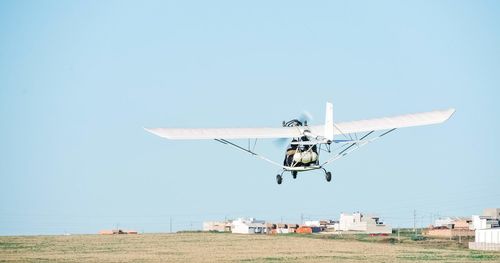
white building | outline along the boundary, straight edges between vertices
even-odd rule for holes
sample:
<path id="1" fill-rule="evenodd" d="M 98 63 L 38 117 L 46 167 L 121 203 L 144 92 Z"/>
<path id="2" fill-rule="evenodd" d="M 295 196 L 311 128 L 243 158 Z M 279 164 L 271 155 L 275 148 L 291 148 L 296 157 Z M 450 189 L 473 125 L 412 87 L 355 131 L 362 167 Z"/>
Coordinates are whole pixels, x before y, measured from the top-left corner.
<path id="1" fill-rule="evenodd" d="M 500 251 L 500 228 L 492 228 L 490 229 L 479 229 L 475 230 L 475 242 L 469 242 L 469 247 L 470 249 L 481 250 L 493 250 Z"/>
<path id="2" fill-rule="evenodd" d="M 472 216 L 472 227 L 474 230 L 483 229 L 488 229 L 493 228 L 500 227 L 500 208 L 488 208 L 483 211 L 483 213 L 481 216 L 475 215 Z"/>
<path id="3" fill-rule="evenodd" d="M 389 226 L 379 222 L 379 217 L 371 216 L 365 216 L 358 212 L 353 214 L 349 214 L 341 213 L 339 223 L 335 225 L 335 231 L 353 231 L 365 233 L 370 234 L 391 234 L 393 229 Z"/>
<path id="4" fill-rule="evenodd" d="M 321 221 L 319 220 L 307 220 L 309 221 L 304 221 L 304 225 L 306 226 L 313 227 L 320 227 L 321 225 Z"/>
<path id="5" fill-rule="evenodd" d="M 483 215 L 480 216 L 476 215 L 472 216 L 472 224 L 475 231 L 475 242 L 469 242 L 469 248 L 477 250 L 493 250 L 500 251 L 500 208 L 488 208 L 483 211 Z"/>
<path id="6" fill-rule="evenodd" d="M 491 229 L 487 229 L 477 230 L 476 233 L 475 237 L 475 241 L 479 243 L 489 243 L 500 244 L 500 228 L 495 228 Z"/>
<path id="7" fill-rule="evenodd" d="M 473 230 L 488 229 L 499 227 L 499 220 L 495 219 L 491 219 L 493 218 L 487 216 L 483 216 L 473 215 L 472 218 L 472 226 Z"/>
<path id="8" fill-rule="evenodd" d="M 264 234 L 266 231 L 266 226 L 265 221 L 261 220 L 256 220 L 253 218 L 246 219 L 240 218 L 236 220 L 234 220 L 231 224 L 231 232 L 233 233 L 246 234 Z"/>

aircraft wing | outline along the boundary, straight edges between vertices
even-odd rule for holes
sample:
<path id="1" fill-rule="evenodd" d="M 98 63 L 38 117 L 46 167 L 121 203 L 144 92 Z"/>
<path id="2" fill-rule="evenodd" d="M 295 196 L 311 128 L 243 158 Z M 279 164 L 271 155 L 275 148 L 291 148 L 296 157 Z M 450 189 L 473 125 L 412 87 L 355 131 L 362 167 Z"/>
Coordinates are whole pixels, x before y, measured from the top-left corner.
<path id="1" fill-rule="evenodd" d="M 299 127 L 279 127 L 277 128 L 150 128 L 152 129 L 145 128 L 145 130 L 164 138 L 174 140 L 191 140 L 214 139 L 241 139 L 256 138 L 260 139 L 279 138 L 289 138 L 300 137 L 302 133 Z"/>
<path id="2" fill-rule="evenodd" d="M 439 110 L 427 112 L 403 115 L 388 117 L 354 121 L 346 122 L 334 123 L 334 135 L 368 132 L 373 131 L 395 129 L 393 128 L 398 128 L 436 124 L 443 123 L 451 117 L 456 110 L 452 108 L 445 110 Z M 317 133 L 325 129 L 323 128 L 316 128 Z"/>
<path id="3" fill-rule="evenodd" d="M 312 126 L 265 128 L 149 128 L 145 128 L 147 131 L 164 138 L 174 140 L 192 140 L 215 139 L 246 139 L 250 138 L 261 139 L 284 138 L 294 138 L 302 136 L 304 129 L 310 130 L 312 134 L 327 137 L 324 132 L 333 129 L 325 129 L 325 125 L 320 125 L 316 126 Z M 358 133 L 398 128 L 436 124 L 441 123 L 449 119 L 455 111 L 454 109 L 427 112 L 389 117 L 346 122 L 334 123 L 333 135 L 338 135 L 354 133 Z"/>

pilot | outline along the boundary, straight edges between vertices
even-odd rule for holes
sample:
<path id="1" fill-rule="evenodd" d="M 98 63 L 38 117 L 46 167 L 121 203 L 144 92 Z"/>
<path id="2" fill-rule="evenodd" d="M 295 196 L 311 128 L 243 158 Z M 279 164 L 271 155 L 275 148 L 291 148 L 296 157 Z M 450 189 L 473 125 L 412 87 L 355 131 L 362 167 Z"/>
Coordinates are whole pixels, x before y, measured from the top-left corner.
<path id="1" fill-rule="evenodd" d="M 317 164 L 318 158 L 317 145 L 312 144 L 314 145 L 301 145 L 300 144 L 299 149 L 301 153 L 299 156 L 294 156 L 296 157 L 295 161 L 302 166 L 309 166 L 315 164 Z M 303 141 L 310 141 L 306 138 L 303 138 Z"/>
<path id="2" fill-rule="evenodd" d="M 318 163 L 318 156 L 317 145 L 313 145 L 312 148 L 313 155 L 312 156 L 312 162 L 317 163 Z"/>
<path id="3" fill-rule="evenodd" d="M 284 162 L 284 166 L 293 166 L 297 167 L 304 166 L 309 166 L 313 164 L 317 163 L 318 157 L 317 149 L 317 145 L 299 145 L 294 143 L 301 141 L 309 141 L 309 139 L 305 136 L 299 140 L 294 138 L 291 143 L 287 150 L 286 155 Z"/>
<path id="4" fill-rule="evenodd" d="M 288 148 L 286 154 L 284 162 L 284 166 L 292 166 L 293 162 L 293 158 L 295 154 L 297 151 L 298 145 L 292 143 L 298 142 L 298 140 L 294 138 Z"/>

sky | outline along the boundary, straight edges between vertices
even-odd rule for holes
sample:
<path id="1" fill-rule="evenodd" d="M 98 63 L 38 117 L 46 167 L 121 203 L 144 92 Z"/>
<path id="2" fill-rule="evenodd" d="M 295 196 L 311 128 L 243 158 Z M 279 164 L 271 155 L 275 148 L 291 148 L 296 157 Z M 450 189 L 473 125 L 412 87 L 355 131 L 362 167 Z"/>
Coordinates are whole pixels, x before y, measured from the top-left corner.
<path id="1" fill-rule="evenodd" d="M 150 233 L 200 229 L 203 221 L 247 217 L 286 222 L 323 218 L 338 219 L 341 212 L 360 212 L 376 214 L 393 227 L 413 226 L 415 210 L 417 226 L 424 226 L 441 216 L 468 216 L 481 213 L 486 207 L 500 207 L 500 162 L 497 151 L 500 147 L 500 105 L 500 4 L 496 1 L 1 1 L 0 9 L 0 235 L 91 233 L 116 227 Z M 456 107 L 455 115 L 445 124 L 401 129 L 327 167 L 333 174 L 332 182 L 327 184 L 321 171 L 301 173 L 295 181 L 286 173 L 282 186 L 276 184 L 275 177 L 279 170 L 268 163 L 213 141 L 169 141 L 146 132 L 142 127 L 275 127 L 307 110 L 315 117 L 310 124 L 322 124 L 326 101 L 334 102 L 334 121 L 347 121 Z M 255 150 L 279 163 L 285 151 L 270 140 L 259 140 Z"/>

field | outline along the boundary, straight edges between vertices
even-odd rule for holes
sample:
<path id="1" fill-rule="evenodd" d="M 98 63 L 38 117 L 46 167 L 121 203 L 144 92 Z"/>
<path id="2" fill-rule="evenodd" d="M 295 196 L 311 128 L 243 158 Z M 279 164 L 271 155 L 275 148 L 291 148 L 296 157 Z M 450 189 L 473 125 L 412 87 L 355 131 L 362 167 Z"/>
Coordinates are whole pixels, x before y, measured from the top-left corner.
<path id="1" fill-rule="evenodd" d="M 225 233 L 179 233 L 175 234 L 153 234 L 105 236 L 95 235 L 49 236 L 32 236 L 0 237 L 0 262 L 133 262 L 296 262 L 437 262 L 500 262 L 500 253 L 471 251 L 455 241 L 439 240 L 413 241 L 405 237 L 400 242 L 390 237 L 370 237 L 366 236 L 332 237 L 309 235 L 240 235 Z"/>

